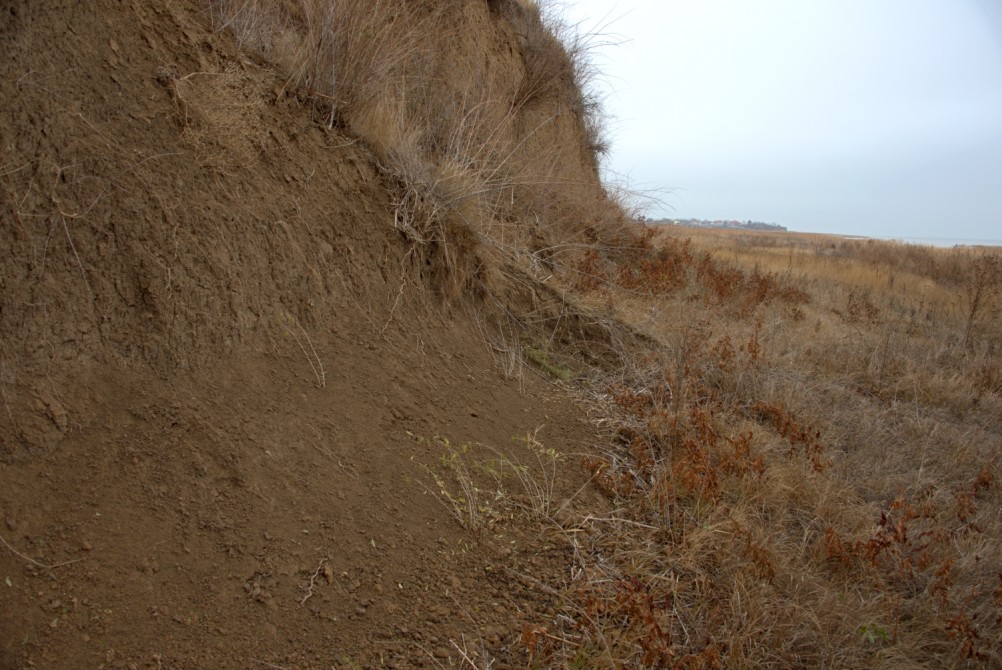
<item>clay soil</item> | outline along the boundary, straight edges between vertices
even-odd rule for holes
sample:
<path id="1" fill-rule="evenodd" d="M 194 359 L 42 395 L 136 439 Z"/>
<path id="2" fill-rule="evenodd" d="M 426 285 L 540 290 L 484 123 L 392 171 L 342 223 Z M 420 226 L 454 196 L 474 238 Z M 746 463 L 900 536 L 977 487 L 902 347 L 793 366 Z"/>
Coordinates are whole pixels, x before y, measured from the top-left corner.
<path id="1" fill-rule="evenodd" d="M 2 46 L 0 300 L 0 668 L 245 668 L 448 667 L 493 657 L 497 667 L 520 664 L 522 627 L 553 619 L 558 588 L 570 578 L 573 547 L 557 526 L 514 513 L 475 532 L 459 518 L 432 474 L 459 491 L 443 440 L 516 460 L 527 455 L 517 439 L 533 432 L 539 443 L 565 456 L 554 499 L 569 512 L 599 504 L 573 456 L 590 448 L 595 432 L 570 396 L 539 371 L 507 376 L 468 307 L 444 304 L 435 293 L 434 265 L 392 229 L 392 207 L 372 159 L 353 139 L 323 125 L 307 101 L 284 89 L 282 78 L 212 28 L 201 2 L 4 2 L 0 8 Z"/>

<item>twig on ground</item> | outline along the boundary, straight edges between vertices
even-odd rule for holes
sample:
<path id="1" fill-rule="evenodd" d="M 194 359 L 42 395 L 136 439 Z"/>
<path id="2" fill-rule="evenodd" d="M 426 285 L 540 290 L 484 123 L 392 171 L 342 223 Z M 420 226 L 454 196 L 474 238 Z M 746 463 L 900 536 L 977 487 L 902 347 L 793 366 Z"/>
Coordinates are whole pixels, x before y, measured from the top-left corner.
<path id="1" fill-rule="evenodd" d="M 475 670 L 480 670 L 477 666 L 475 662 L 469 657 L 465 650 L 458 645 L 454 640 L 450 640 L 451 644 L 461 656 L 462 660 L 469 664 L 469 666 Z"/>
<path id="2" fill-rule="evenodd" d="M 19 552 L 4 538 L 0 535 L 0 542 L 9 549 L 12 553 L 35 566 L 46 570 L 50 570 L 83 561 L 84 559 L 82 558 L 51 565 L 47 565 L 33 559 Z"/>
<path id="3" fill-rule="evenodd" d="M 300 602 L 300 606 L 304 605 L 307 600 L 314 595 L 313 590 L 317 579 L 323 572 L 324 565 L 328 559 L 324 557 L 319 563 L 317 568 L 310 578 L 309 583 L 306 589 L 306 594 Z"/>
<path id="4" fill-rule="evenodd" d="M 307 359 L 310 366 L 316 377 L 318 388 L 325 388 L 326 384 L 326 376 L 321 359 L 317 353 L 307 332 L 303 327 L 297 318 L 288 313 L 289 318 L 294 321 L 302 332 L 310 349 L 309 353 L 294 329 L 290 328 L 288 330 L 293 336 Z"/>
<path id="5" fill-rule="evenodd" d="M 398 292 L 390 311 L 389 316 L 379 332 L 380 336 L 384 336 L 385 332 L 394 318 L 395 312 L 400 302 L 406 287 L 406 270 L 405 265 L 417 247 L 416 244 L 412 244 L 408 251 L 401 260 L 401 281 Z"/>

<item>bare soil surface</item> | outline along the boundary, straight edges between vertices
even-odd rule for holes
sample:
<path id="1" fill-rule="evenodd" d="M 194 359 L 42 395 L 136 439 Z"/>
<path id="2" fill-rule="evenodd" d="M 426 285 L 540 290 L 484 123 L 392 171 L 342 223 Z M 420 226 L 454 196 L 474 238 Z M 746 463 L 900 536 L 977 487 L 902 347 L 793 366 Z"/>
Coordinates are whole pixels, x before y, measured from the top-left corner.
<path id="1" fill-rule="evenodd" d="M 434 296 L 434 260 L 413 252 L 392 226 L 392 207 L 371 157 L 350 138 L 324 126 L 271 69 L 243 54 L 227 36 L 212 32 L 202 3 L 185 0 L 152 5 L 101 0 L 91 3 L 13 1 L 0 6 L 0 145 L 4 146 L 0 179 L 0 392 L 0 668 L 290 668 L 451 666 L 485 651 L 503 664 L 519 664 L 521 627 L 553 619 L 556 590 L 573 570 L 572 544 L 559 527 L 517 515 L 492 521 L 479 534 L 462 525 L 431 473 L 458 487 L 436 435 L 454 445 L 477 444 L 517 461 L 526 455 L 514 438 L 533 432 L 541 444 L 567 456 L 552 498 L 572 501 L 563 514 L 600 504 L 572 455 L 589 450 L 595 433 L 568 394 L 531 369 L 520 379 L 503 375 L 484 336 L 462 307 L 449 308 Z"/>
<path id="2" fill-rule="evenodd" d="M 164 379 L 106 368 L 67 383 L 74 396 L 57 395 L 71 425 L 57 447 L 3 464 L 4 537 L 25 556 L 2 553 L 4 666 L 90 667 L 251 667 L 255 661 L 293 667 L 422 665 L 457 653 L 451 642 L 490 649 L 503 658 L 524 623 L 546 621 L 549 595 L 520 574 L 559 587 L 570 564 L 570 544 L 556 530 L 515 522 L 476 537 L 464 529 L 439 498 L 425 467 L 439 472 L 440 450 L 411 436 L 441 436 L 509 449 L 510 438 L 540 428 L 538 440 L 564 453 L 581 450 L 590 433 L 574 406 L 539 382 L 531 381 L 525 395 L 492 373 L 481 344 L 445 324 L 423 346 L 400 340 L 368 344 L 364 337 L 332 338 L 321 346 L 331 368 L 326 389 L 314 388 L 304 362 L 292 356 L 235 355 L 194 375 L 184 373 Z"/>

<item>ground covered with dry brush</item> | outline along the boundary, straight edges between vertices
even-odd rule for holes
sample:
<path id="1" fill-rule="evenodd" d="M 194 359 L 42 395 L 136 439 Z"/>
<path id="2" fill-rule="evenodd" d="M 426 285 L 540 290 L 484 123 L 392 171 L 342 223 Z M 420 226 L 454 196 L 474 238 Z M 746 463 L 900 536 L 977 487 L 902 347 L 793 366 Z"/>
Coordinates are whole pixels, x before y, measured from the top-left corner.
<path id="1" fill-rule="evenodd" d="M 592 383 L 593 412 L 610 437 L 606 454 L 583 459 L 595 481 L 615 503 L 617 513 L 585 523 L 574 536 L 581 565 L 555 630 L 527 630 L 525 638 L 539 665 L 622 667 L 997 667 L 1002 661 L 1002 528 L 997 462 L 1002 439 L 1002 330 L 1000 256 L 992 249 L 940 249 L 866 240 L 669 228 L 642 232 L 633 247 L 610 254 L 588 251 L 570 269 L 583 302 L 608 319 L 631 325 L 656 344 L 615 375 L 597 376 Z"/>

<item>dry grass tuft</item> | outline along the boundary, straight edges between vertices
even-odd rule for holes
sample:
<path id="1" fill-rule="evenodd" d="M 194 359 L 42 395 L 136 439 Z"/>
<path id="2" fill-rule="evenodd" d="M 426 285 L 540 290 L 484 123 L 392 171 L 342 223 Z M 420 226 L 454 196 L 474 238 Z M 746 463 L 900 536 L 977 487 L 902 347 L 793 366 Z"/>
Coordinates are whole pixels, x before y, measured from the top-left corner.
<path id="1" fill-rule="evenodd" d="M 209 4 L 216 25 L 233 33 L 242 46 L 262 53 L 287 75 L 287 88 L 311 99 L 320 118 L 329 128 L 337 125 L 368 143 L 394 191 L 394 225 L 433 267 L 430 278 L 448 301 L 487 290 L 485 277 L 499 267 L 522 259 L 595 228 L 594 206 L 601 192 L 595 161 L 604 145 L 599 104 L 585 92 L 593 71 L 588 61 L 591 39 L 562 24 L 553 12 L 531 2 L 497 1 L 480 8 L 453 3 L 343 0 L 215 0 Z M 616 219 L 614 202 L 607 204 L 606 228 Z M 472 37 L 467 28 L 497 40 L 496 44 Z"/>
<path id="2" fill-rule="evenodd" d="M 438 467 L 426 469 L 435 486 L 431 492 L 453 515 L 457 521 L 479 538 L 488 530 L 525 516 L 550 525 L 558 524 L 553 517 L 558 510 L 555 496 L 558 468 L 564 459 L 561 454 L 539 442 L 534 432 L 513 440 L 524 448 L 509 457 L 493 446 L 471 443 L 455 445 L 443 437 L 427 438 L 411 435 L 416 440 L 439 451 Z"/>

